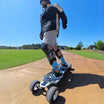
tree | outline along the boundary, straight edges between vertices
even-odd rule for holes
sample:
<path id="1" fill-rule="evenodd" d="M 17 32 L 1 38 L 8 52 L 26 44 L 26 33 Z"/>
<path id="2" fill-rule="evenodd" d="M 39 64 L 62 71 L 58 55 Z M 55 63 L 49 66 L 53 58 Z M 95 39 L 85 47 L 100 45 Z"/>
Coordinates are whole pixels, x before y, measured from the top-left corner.
<path id="1" fill-rule="evenodd" d="M 83 48 L 83 43 L 81 42 L 80 41 L 76 47 L 76 50 L 81 50 L 82 46 Z"/>
<path id="2" fill-rule="evenodd" d="M 70 50 L 76 49 L 73 47 L 69 47 Z"/>
<path id="3" fill-rule="evenodd" d="M 99 51 L 100 50 L 104 50 L 104 42 L 100 40 L 96 43 L 96 46 Z"/>

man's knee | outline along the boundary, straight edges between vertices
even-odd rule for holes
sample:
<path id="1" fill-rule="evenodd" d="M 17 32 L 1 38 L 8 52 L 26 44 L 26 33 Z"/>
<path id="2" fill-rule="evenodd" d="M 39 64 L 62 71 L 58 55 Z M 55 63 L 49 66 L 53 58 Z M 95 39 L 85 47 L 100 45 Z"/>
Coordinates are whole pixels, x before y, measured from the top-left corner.
<path id="1" fill-rule="evenodd" d="M 50 64 L 52 65 L 53 62 L 57 60 L 56 59 L 54 56 L 54 49 L 49 49 L 47 44 L 43 43 L 42 42 L 41 47 L 42 49 L 45 53 L 48 59 Z"/>
<path id="2" fill-rule="evenodd" d="M 47 44 L 43 43 L 41 44 L 41 48 L 44 52 L 48 50 Z"/>

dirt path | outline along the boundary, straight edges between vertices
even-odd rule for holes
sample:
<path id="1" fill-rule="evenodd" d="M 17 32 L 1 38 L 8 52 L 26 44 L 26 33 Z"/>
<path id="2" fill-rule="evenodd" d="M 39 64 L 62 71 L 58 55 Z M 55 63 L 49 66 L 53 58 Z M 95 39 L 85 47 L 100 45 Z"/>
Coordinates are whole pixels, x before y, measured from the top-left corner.
<path id="1" fill-rule="evenodd" d="M 95 60 L 91 59 L 84 58 L 78 55 L 72 53 L 64 52 L 63 53 L 68 63 L 71 60 L 72 65 L 75 70 L 73 73 L 74 74 L 66 73 L 70 76 L 67 76 L 64 80 L 63 78 L 63 83 L 60 84 L 59 89 L 59 97 L 56 103 L 54 104 L 104 104 L 104 61 Z M 11 68 L 5 70 L 1 70 L 0 73 L 0 104 L 49 104 L 46 100 L 45 96 L 41 95 L 33 96 L 29 89 L 30 83 L 35 79 L 37 79 L 41 81 L 43 75 L 49 72 L 51 68 L 48 63 L 47 59 L 46 58 L 39 61 L 31 63 L 17 67 Z M 71 79 L 71 82 L 68 80 Z"/>

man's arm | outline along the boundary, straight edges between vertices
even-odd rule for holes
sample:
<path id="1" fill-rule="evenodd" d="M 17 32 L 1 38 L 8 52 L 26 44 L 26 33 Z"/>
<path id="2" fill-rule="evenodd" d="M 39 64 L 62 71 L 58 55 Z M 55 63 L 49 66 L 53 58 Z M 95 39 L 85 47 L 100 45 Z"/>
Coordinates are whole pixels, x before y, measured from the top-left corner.
<path id="1" fill-rule="evenodd" d="M 67 18 L 63 10 L 59 5 L 55 4 L 52 5 L 57 8 L 59 12 L 59 14 L 62 20 L 63 28 L 66 29 L 67 27 Z"/>
<path id="2" fill-rule="evenodd" d="M 43 40 L 43 34 L 41 30 L 39 37 L 40 35 L 40 39 Z"/>
<path id="3" fill-rule="evenodd" d="M 41 25 L 41 30 L 39 35 L 41 40 L 43 40 L 43 35 L 42 31 L 42 27 Z M 42 21 L 41 17 L 42 19 L 42 13 L 40 16 L 40 24 Z"/>

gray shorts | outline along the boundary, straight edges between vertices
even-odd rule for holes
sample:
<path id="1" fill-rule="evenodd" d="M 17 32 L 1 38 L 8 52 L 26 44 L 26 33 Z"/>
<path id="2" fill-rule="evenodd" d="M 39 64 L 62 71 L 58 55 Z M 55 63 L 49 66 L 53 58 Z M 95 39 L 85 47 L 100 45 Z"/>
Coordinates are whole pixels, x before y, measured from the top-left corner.
<path id="1" fill-rule="evenodd" d="M 49 31 L 44 33 L 43 39 L 43 43 L 48 44 L 54 47 L 55 46 L 57 46 L 57 40 L 56 42 L 58 33 L 56 30 L 52 30 L 54 31 Z"/>

